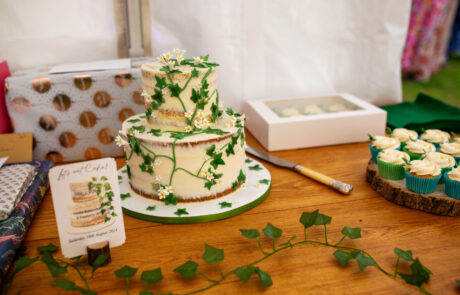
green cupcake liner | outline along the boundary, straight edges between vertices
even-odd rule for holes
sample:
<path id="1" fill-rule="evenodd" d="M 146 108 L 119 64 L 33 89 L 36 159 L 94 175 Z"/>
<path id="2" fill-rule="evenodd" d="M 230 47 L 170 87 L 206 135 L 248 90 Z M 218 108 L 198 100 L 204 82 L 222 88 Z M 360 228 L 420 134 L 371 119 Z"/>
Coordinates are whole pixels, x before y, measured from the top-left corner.
<path id="1" fill-rule="evenodd" d="M 411 162 L 412 161 L 415 160 L 419 160 L 423 159 L 423 155 L 415 154 L 411 152 L 406 150 L 405 147 L 404 147 L 402 151 L 406 152 L 410 157 Z"/>
<path id="2" fill-rule="evenodd" d="M 385 162 L 381 160 L 377 157 L 378 170 L 381 177 L 391 180 L 400 180 L 404 178 L 405 177 L 404 172 L 404 164 L 394 164 Z"/>
<path id="3" fill-rule="evenodd" d="M 445 194 L 449 196 L 456 199 L 460 199 L 460 182 L 452 180 L 445 174 L 443 178 L 444 178 L 445 182 Z"/>

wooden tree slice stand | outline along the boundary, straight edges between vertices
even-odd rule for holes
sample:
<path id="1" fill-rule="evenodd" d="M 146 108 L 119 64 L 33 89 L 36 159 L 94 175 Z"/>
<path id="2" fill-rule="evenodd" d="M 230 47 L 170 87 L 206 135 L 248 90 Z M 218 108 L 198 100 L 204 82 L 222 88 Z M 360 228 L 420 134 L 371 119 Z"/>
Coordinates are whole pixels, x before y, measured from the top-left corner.
<path id="1" fill-rule="evenodd" d="M 407 189 L 405 183 L 405 179 L 396 181 L 383 178 L 379 175 L 377 165 L 371 159 L 368 164 L 366 172 L 366 181 L 370 184 L 372 188 L 386 199 L 396 204 L 423 211 L 429 213 L 440 215 L 453 216 L 460 216 L 460 200 L 455 199 L 448 196 L 444 193 L 444 184 L 439 184 L 434 192 L 430 194 L 421 194 L 415 193 Z"/>

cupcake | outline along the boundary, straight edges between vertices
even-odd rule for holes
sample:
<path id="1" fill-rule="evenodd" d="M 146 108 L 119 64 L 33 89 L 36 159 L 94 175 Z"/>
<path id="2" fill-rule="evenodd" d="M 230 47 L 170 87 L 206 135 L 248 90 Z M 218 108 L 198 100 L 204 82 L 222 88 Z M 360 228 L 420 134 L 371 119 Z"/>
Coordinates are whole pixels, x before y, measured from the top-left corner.
<path id="1" fill-rule="evenodd" d="M 315 114 L 321 114 L 326 112 L 318 105 L 316 104 L 310 104 L 305 106 L 304 105 L 303 112 L 306 114 L 312 115 Z"/>
<path id="2" fill-rule="evenodd" d="M 402 159 L 410 160 L 410 156 L 407 153 L 396 150 L 391 149 L 387 149 L 380 152 L 377 157 L 378 170 L 381 177 L 392 180 L 399 180 L 404 178 L 404 165 L 405 161 Z"/>
<path id="3" fill-rule="evenodd" d="M 370 136 L 370 137 L 372 141 L 369 146 L 374 163 L 377 163 L 377 156 L 380 151 L 388 149 L 393 149 L 397 150 L 400 146 L 400 142 L 396 139 L 383 136 L 376 136 L 374 137 Z"/>
<path id="4" fill-rule="evenodd" d="M 449 172 L 444 175 L 445 185 L 445 193 L 449 196 L 458 199 L 460 199 L 460 167 L 456 167 L 458 168 L 454 168 Z"/>
<path id="5" fill-rule="evenodd" d="M 453 140 L 455 143 L 459 143 L 460 145 L 460 137 L 455 135 L 453 139 Z"/>
<path id="6" fill-rule="evenodd" d="M 421 139 L 428 142 L 432 143 L 438 148 L 441 143 L 444 143 L 449 141 L 450 137 L 449 133 L 438 129 L 428 129 L 421 135 Z"/>
<path id="7" fill-rule="evenodd" d="M 415 160 L 409 163 L 405 168 L 406 186 L 412 192 L 423 194 L 428 194 L 434 192 L 439 181 L 441 177 L 441 168 L 435 163 L 431 161 L 427 160 Z"/>
<path id="8" fill-rule="evenodd" d="M 460 161 L 460 143 L 452 142 L 447 142 L 440 145 L 439 152 L 443 153 L 444 154 L 449 155 L 454 157 L 456 162 Z"/>
<path id="9" fill-rule="evenodd" d="M 441 170 L 441 174 L 443 175 L 447 172 L 451 170 L 455 166 L 456 162 L 454 158 L 455 157 L 438 152 L 430 152 L 425 155 L 424 159 L 434 162 L 440 166 Z M 444 183 L 444 179 L 442 176 L 439 183 L 441 184 Z"/>
<path id="10" fill-rule="evenodd" d="M 303 115 L 299 112 L 299 110 L 298 109 L 291 107 L 290 108 L 286 108 L 281 111 L 282 118 L 283 117 L 294 117 Z"/>
<path id="11" fill-rule="evenodd" d="M 414 130 L 409 130 L 405 128 L 396 128 L 391 132 L 390 137 L 395 138 L 399 140 L 401 144 L 401 148 L 403 148 L 409 140 L 417 140 L 418 136 L 417 132 L 413 131 Z"/>
<path id="12" fill-rule="evenodd" d="M 403 149 L 403 151 L 408 153 L 410 156 L 412 161 L 413 160 L 418 160 L 422 159 L 424 154 L 431 152 L 435 152 L 436 151 L 436 147 L 432 144 L 422 140 L 418 140 L 412 141 L 413 140 L 409 141 L 408 141 Z"/>

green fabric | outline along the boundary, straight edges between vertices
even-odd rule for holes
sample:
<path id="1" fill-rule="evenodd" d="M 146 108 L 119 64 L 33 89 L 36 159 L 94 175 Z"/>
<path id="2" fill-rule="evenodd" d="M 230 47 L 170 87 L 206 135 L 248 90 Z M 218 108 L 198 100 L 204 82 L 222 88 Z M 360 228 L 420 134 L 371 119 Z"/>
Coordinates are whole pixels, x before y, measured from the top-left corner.
<path id="1" fill-rule="evenodd" d="M 381 108 L 387 111 L 387 125 L 392 128 L 405 128 L 414 130 L 418 132 L 422 132 L 422 129 L 440 129 L 447 131 L 460 132 L 460 108 L 448 104 L 420 92 L 415 102 L 405 102 L 398 104 L 382 106 Z"/>

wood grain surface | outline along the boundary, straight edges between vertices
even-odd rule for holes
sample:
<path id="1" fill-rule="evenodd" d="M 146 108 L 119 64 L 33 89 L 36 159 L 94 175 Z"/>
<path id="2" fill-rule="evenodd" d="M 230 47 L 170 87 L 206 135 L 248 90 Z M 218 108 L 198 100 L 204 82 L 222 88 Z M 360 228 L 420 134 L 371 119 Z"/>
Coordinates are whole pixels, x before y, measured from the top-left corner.
<path id="1" fill-rule="evenodd" d="M 303 231 L 298 219 L 303 212 L 317 210 L 334 218 L 328 228 L 330 242 L 341 238 L 341 231 L 344 226 L 362 227 L 362 239 L 347 240 L 342 244 L 364 249 L 372 255 L 384 269 L 393 271 L 396 259 L 393 248 L 410 249 L 433 273 L 426 289 L 434 294 L 459 294 L 455 280 L 460 278 L 460 224 L 458 218 L 434 215 L 400 206 L 388 201 L 375 192 L 366 181 L 366 169 L 370 156 L 367 143 L 352 144 L 276 152 L 272 154 L 296 162 L 354 186 L 354 192 L 347 197 L 301 175 L 266 164 L 272 175 L 272 190 L 266 200 L 256 207 L 240 215 L 228 219 L 201 224 L 175 225 L 152 223 L 124 216 L 127 238 L 123 246 L 111 249 L 112 263 L 98 270 L 90 285 L 92 289 L 100 294 L 125 294 L 124 280 L 115 277 L 113 271 L 127 264 L 141 269 L 132 281 L 131 294 L 138 294 L 143 285 L 139 279 L 141 271 L 161 267 L 165 279 L 149 290 L 157 294 L 171 291 L 183 293 L 209 284 L 201 277 L 184 280 L 172 270 L 188 260 L 198 261 L 201 270 L 212 278 L 218 278 L 218 273 L 215 265 L 208 265 L 201 259 L 205 243 L 224 249 L 225 259 L 221 264 L 224 272 L 262 257 L 255 241 L 242 237 L 238 229 L 255 228 L 261 230 L 269 222 L 283 230 L 283 237 L 303 237 Z M 271 275 L 274 285 L 264 290 L 255 276 L 244 284 L 235 276 L 231 275 L 220 285 L 204 294 L 412 294 L 419 292 L 416 288 L 390 278 L 371 266 L 361 273 L 355 261 L 342 268 L 333 255 L 334 249 L 322 246 L 302 245 L 276 254 L 260 264 L 260 268 Z M 26 255 L 37 256 L 36 247 L 50 243 L 59 244 L 56 222 L 51 197 L 48 192 L 35 217 L 24 243 L 28 248 Z M 64 294 L 70 294 L 51 286 L 54 281 L 43 263 L 36 263 L 29 268 L 18 274 L 10 290 L 10 294 Z M 323 240 L 322 229 L 318 227 L 308 230 L 309 238 Z M 247 144 L 263 150 L 257 141 L 248 133 Z M 74 272 L 70 272 L 66 277 L 82 284 Z M 270 245 L 268 239 L 262 238 L 262 245 L 268 249 Z M 118 167 L 124 166 L 124 159 L 117 159 Z M 407 270 L 407 266 L 402 266 L 401 271 Z"/>

